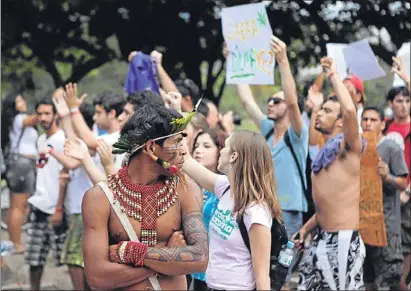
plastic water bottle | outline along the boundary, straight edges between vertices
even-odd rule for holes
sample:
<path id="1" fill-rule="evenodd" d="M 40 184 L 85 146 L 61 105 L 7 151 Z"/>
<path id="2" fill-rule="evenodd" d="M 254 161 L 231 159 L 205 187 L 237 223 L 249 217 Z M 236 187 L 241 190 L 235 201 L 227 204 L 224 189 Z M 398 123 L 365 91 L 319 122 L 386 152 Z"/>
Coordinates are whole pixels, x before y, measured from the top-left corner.
<path id="1" fill-rule="evenodd" d="M 280 252 L 278 256 L 278 264 L 273 264 L 271 267 L 270 277 L 271 279 L 271 290 L 280 291 L 284 284 L 286 280 L 288 273 L 289 268 L 293 260 L 294 253 L 293 249 L 295 244 L 292 241 L 288 241 L 285 247 Z"/>
<path id="2" fill-rule="evenodd" d="M 14 248 L 14 244 L 10 241 L 1 240 L 1 256 L 5 256 L 12 253 L 12 252 Z"/>
<path id="3" fill-rule="evenodd" d="M 290 267 L 293 260 L 294 253 L 293 248 L 294 250 L 294 244 L 292 241 L 288 241 L 286 246 L 287 247 L 280 251 L 278 259 L 279 263 L 283 266 L 288 268 L 289 267 Z"/>

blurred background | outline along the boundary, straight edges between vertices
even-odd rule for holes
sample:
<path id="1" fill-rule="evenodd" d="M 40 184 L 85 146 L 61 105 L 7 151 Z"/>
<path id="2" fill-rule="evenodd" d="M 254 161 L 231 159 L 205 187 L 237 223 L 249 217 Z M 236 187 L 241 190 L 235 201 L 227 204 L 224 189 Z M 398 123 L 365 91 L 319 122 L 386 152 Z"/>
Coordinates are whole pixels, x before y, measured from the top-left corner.
<path id="1" fill-rule="evenodd" d="M 2 97 L 11 92 L 21 92 L 31 104 L 50 90 L 71 81 L 79 84 L 80 93 L 88 93 L 89 102 L 96 93 L 106 90 L 121 90 L 128 68 L 127 56 L 134 49 L 148 54 L 154 49 L 163 53 L 163 66 L 174 80 L 180 77 L 188 77 L 201 86 L 205 96 L 219 105 L 222 112 L 232 110 L 243 115 L 242 128 L 254 129 L 254 125 L 247 119 L 237 96 L 234 85 L 225 85 L 224 59 L 222 52 L 221 8 L 259 1 L 187 0 L 81 0 L 2 0 L 1 5 L 1 87 Z M 372 0 L 350 1 L 320 0 L 310 1 L 290 0 L 286 1 L 264 1 L 273 32 L 289 45 L 289 56 L 301 93 L 306 82 L 311 82 L 318 72 L 317 65 L 321 56 L 326 55 L 326 43 L 349 43 L 367 37 L 387 74 L 384 78 L 365 82 L 367 102 L 371 104 L 381 103 L 392 84 L 393 76 L 390 71 L 391 60 L 403 43 L 411 40 L 410 1 L 386 1 Z M 277 71 L 275 86 L 259 86 L 253 88 L 256 98 L 263 104 L 269 95 L 279 90 L 280 79 Z"/>

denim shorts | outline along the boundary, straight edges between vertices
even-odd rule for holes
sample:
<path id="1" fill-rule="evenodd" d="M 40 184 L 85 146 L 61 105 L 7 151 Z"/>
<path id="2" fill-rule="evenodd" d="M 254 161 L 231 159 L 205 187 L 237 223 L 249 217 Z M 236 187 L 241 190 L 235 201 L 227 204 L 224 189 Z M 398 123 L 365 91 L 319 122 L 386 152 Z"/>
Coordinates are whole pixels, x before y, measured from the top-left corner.
<path id="1" fill-rule="evenodd" d="M 34 194 L 35 189 L 36 177 L 36 164 L 34 159 L 31 159 L 18 154 L 10 154 L 7 158 L 7 165 L 6 178 L 8 187 L 12 193 L 29 193 L 30 195 Z"/>

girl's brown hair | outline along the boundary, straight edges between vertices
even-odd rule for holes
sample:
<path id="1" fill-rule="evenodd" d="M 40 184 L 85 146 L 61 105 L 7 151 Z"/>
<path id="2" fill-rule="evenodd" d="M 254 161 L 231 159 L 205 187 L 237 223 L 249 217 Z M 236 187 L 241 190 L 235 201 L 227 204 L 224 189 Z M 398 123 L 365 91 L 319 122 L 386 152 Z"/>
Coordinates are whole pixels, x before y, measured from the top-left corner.
<path id="1" fill-rule="evenodd" d="M 234 180 L 232 185 L 232 190 L 234 197 L 234 207 L 233 211 L 238 214 L 238 220 L 243 215 L 247 207 L 252 203 L 260 203 L 266 206 L 271 213 L 273 218 L 281 223 L 281 210 L 276 193 L 276 186 L 274 178 L 274 171 L 271 153 L 266 141 L 263 136 L 257 133 L 249 131 L 236 131 L 231 135 L 230 143 L 231 151 L 237 153 L 238 157 L 232 168 Z"/>

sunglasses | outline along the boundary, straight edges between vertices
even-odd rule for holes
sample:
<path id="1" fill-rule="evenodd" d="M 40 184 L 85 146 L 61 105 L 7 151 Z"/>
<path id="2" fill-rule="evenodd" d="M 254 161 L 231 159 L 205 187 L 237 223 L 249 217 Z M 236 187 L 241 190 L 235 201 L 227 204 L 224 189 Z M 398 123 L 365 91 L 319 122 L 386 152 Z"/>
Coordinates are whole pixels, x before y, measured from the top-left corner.
<path id="1" fill-rule="evenodd" d="M 277 105 L 284 101 L 284 100 L 278 97 L 269 97 L 267 101 L 267 103 L 273 102 L 275 106 L 276 105 Z"/>

